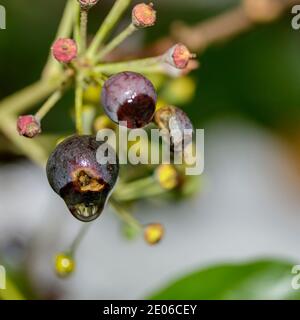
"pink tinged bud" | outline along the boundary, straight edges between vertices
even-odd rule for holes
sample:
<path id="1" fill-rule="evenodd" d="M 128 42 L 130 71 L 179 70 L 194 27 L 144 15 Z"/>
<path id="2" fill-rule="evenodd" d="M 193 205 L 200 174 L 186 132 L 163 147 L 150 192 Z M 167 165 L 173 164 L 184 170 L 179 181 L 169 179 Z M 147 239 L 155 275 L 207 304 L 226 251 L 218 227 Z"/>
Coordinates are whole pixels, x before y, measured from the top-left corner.
<path id="1" fill-rule="evenodd" d="M 81 8 L 85 9 L 89 9 L 96 5 L 99 1 L 100 0 L 78 0 L 79 4 L 80 4 Z"/>
<path id="2" fill-rule="evenodd" d="M 132 15 L 132 22 L 136 28 L 143 28 L 150 27 L 154 25 L 156 21 L 156 12 L 153 7 L 153 4 L 151 3 L 148 5 L 144 3 L 142 3 L 137 5 L 133 8 Z"/>
<path id="3" fill-rule="evenodd" d="M 57 40 L 56 40 L 52 47 L 52 53 L 56 60 L 62 63 L 69 63 L 74 59 L 77 57 L 77 46 L 75 41 L 71 39 L 65 38 L 61 38 Z"/>
<path id="4" fill-rule="evenodd" d="M 166 62 L 178 69 L 185 69 L 188 65 L 191 59 L 195 58 L 195 54 L 192 54 L 186 46 L 182 44 L 177 44 L 170 49 L 169 50 L 166 55 Z"/>
<path id="5" fill-rule="evenodd" d="M 30 138 L 34 138 L 36 136 L 41 133 L 41 127 L 40 122 L 35 116 L 31 115 L 23 115 L 25 116 L 20 116 L 17 121 L 17 129 L 20 135 L 26 137 Z"/>

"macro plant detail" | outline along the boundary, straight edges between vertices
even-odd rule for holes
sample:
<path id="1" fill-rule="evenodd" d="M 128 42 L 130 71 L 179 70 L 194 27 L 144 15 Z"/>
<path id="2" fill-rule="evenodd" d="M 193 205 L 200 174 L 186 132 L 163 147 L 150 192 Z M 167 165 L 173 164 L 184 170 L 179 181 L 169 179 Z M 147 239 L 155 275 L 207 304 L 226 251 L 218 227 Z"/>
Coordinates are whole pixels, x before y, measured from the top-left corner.
<path id="1" fill-rule="evenodd" d="M 245 0 L 239 9 L 195 27 L 180 26 L 178 34 L 173 36 L 179 43 L 170 42 L 167 47 L 160 45 L 164 52 L 149 58 L 139 56 L 128 61 L 124 60 L 120 46 L 128 37 L 142 29 L 155 26 L 158 16 L 153 4 L 140 3 L 131 9 L 131 21 L 127 27 L 114 37 L 110 37 L 113 30 L 131 4 L 131 0 L 116 0 L 107 16 L 91 41 L 88 40 L 88 19 L 89 11 L 102 2 L 97 0 L 68 0 L 57 35 L 51 47 L 50 54 L 40 81 L 22 92 L 20 99 L 7 100 L 0 108 L 0 115 L 9 120 L 1 124 L 1 128 L 28 157 L 43 167 L 47 162 L 47 174 L 50 185 L 57 194 L 62 197 L 73 216 L 83 222 L 90 222 L 99 217 L 106 204 L 110 204 L 124 223 L 123 233 L 130 239 L 142 233 L 146 242 L 151 245 L 158 243 L 164 236 L 164 227 L 158 223 L 141 224 L 132 214 L 133 206 L 136 201 L 156 197 L 172 201 L 177 198 L 188 196 L 194 192 L 193 181 L 184 175 L 182 166 L 177 166 L 172 164 L 155 166 L 127 166 L 123 169 L 117 165 L 105 166 L 98 164 L 95 157 L 96 147 L 102 143 L 96 141 L 95 134 L 98 130 L 108 128 L 119 131 L 118 123 L 125 120 L 129 129 L 155 127 L 167 131 L 166 141 L 171 140 L 171 148 L 174 152 L 182 147 L 182 136 L 175 133 L 193 129 L 191 120 L 179 107 L 193 92 L 195 84 L 187 74 L 199 66 L 189 48 L 198 52 L 210 45 L 241 32 L 258 23 L 269 22 L 278 17 L 287 7 L 286 1 L 274 1 L 258 0 Z M 47 140 L 43 143 L 43 119 L 67 93 L 74 89 L 74 116 L 76 131 L 72 137 L 57 137 L 57 147 L 51 142 L 51 151 L 46 146 Z M 55 269 L 60 276 L 67 276 L 73 273 L 75 262 L 74 257 L 76 249 L 59 254 L 55 261 Z M 45 101 L 35 114 L 25 114 L 28 110 L 41 101 Z M 85 232 L 80 232 L 71 246 L 75 248 Z M 22 136 L 30 139 L 17 140 L 17 132 Z M 14 114 L 19 116 L 18 120 L 16 133 Z M 167 83 L 161 91 L 160 81 Z M 12 105 L 7 115 L 3 110 Z M 176 97 L 180 87 L 184 93 Z"/>
<path id="2" fill-rule="evenodd" d="M 35 145 L 33 140 L 42 134 L 43 120 L 64 96 L 74 87 L 74 116 L 76 132 L 72 136 L 59 138 L 56 146 L 49 156 L 37 147 L 30 148 L 36 162 L 46 167 L 47 177 L 51 187 L 64 201 L 71 214 L 77 219 L 83 222 L 91 222 L 100 216 L 107 203 L 111 205 L 124 223 L 125 232 L 135 236 L 143 231 L 145 241 L 151 245 L 157 244 L 164 236 L 164 227 L 158 223 L 151 223 L 144 225 L 134 218 L 130 211 L 136 200 L 150 198 L 154 196 L 180 192 L 184 175 L 182 170 L 171 164 L 145 168 L 138 166 L 138 175 L 126 173 L 135 169 L 120 171 L 118 163 L 105 165 L 97 162 L 97 150 L 104 142 L 96 141 L 96 131 L 110 127 L 117 132 L 119 125 L 124 123 L 130 129 L 153 127 L 161 128 L 162 124 L 155 121 L 155 114 L 169 108 L 166 104 L 162 109 L 158 104 L 158 94 L 155 86 L 150 79 L 162 75 L 175 79 L 189 72 L 188 65 L 195 56 L 182 43 L 174 44 L 161 55 L 148 58 L 139 58 L 127 61 L 113 61 L 113 52 L 132 34 L 142 29 L 155 26 L 157 14 L 153 4 L 140 3 L 132 7 L 131 21 L 127 27 L 114 37 L 109 37 L 121 17 L 131 4 L 131 0 L 116 0 L 107 16 L 91 41 L 88 40 L 88 14 L 101 1 L 91 0 L 68 0 L 56 38 L 52 44 L 49 57 L 43 72 L 43 87 L 37 94 L 39 99 L 46 99 L 36 113 L 20 115 L 17 121 L 17 133 L 30 140 L 29 144 L 25 138 L 23 148 Z M 62 277 L 70 276 L 75 268 L 75 244 L 79 244 L 83 234 L 82 229 L 71 245 L 71 249 L 56 255 L 55 268 L 58 275 Z M 185 129 L 186 123 L 192 129 L 191 123 L 186 116 L 177 117 L 175 111 L 173 125 Z M 90 99 L 90 90 L 97 91 L 93 103 L 86 106 L 86 101 Z M 169 130 L 169 135 L 173 135 L 172 129 L 165 122 L 164 129 Z M 82 228 L 86 230 L 86 223 Z"/>

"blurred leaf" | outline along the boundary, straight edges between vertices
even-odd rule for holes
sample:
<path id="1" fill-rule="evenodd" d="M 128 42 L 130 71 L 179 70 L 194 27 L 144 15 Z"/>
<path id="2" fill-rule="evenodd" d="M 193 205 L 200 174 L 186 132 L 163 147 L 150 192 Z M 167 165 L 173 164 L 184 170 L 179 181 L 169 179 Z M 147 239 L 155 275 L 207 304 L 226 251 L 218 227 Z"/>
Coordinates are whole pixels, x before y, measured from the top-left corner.
<path id="1" fill-rule="evenodd" d="M 292 288 L 291 281 L 295 275 L 291 273 L 293 265 L 287 262 L 281 261 L 257 261 L 244 264 L 233 264 L 221 265 L 198 271 L 190 274 L 174 282 L 165 288 L 153 295 L 150 299 L 176 299 L 174 300 L 185 299 L 226 300 L 237 299 L 254 299 L 258 300 L 263 299 L 271 300 L 276 299 L 300 299 L 300 290 L 297 291 Z"/>

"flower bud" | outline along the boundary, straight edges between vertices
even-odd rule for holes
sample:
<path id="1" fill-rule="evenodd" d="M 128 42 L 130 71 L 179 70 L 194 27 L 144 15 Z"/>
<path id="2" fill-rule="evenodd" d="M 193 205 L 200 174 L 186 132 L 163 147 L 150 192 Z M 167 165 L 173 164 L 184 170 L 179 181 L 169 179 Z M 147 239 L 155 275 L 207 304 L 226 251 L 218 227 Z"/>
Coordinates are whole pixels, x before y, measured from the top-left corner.
<path id="1" fill-rule="evenodd" d="M 77 57 L 77 46 L 76 42 L 72 39 L 64 38 L 59 38 L 61 39 L 56 40 L 52 47 L 52 51 L 54 58 L 58 61 L 62 63 L 69 63 Z"/>
<path id="2" fill-rule="evenodd" d="M 172 66 L 178 69 L 185 69 L 188 65 L 189 61 L 193 58 L 195 58 L 195 54 L 192 54 L 186 46 L 182 44 L 177 44 L 170 48 L 167 52 L 165 61 Z"/>
<path id="3" fill-rule="evenodd" d="M 96 5 L 99 1 L 100 0 L 78 0 L 79 3 L 82 9 L 88 10 L 89 9 Z"/>
<path id="4" fill-rule="evenodd" d="M 147 243 L 151 245 L 154 245 L 160 242 L 164 235 L 165 231 L 164 232 L 164 227 L 159 223 L 154 223 L 146 226 L 144 230 L 144 238 Z"/>
<path id="5" fill-rule="evenodd" d="M 148 5 L 144 3 L 142 3 L 137 5 L 133 8 L 132 15 L 132 22 L 136 28 L 143 28 L 150 27 L 154 25 L 156 21 L 156 12 L 153 8 L 153 4 L 151 3 Z"/>
<path id="6" fill-rule="evenodd" d="M 67 277 L 71 275 L 74 271 L 75 267 L 75 262 L 72 257 L 64 253 L 59 253 L 61 254 L 57 254 L 55 258 L 55 270 L 58 276 L 63 277 Z"/>
<path id="7" fill-rule="evenodd" d="M 20 116 L 17 121 L 17 129 L 20 135 L 29 138 L 33 138 L 39 134 L 41 133 L 41 127 L 40 122 L 35 116 L 31 115 L 23 115 L 25 116 Z"/>
<path id="8" fill-rule="evenodd" d="M 161 164 L 163 165 L 158 166 L 155 172 L 156 179 L 157 179 L 161 187 L 166 190 L 172 190 L 176 188 L 179 184 L 179 175 L 176 169 L 173 165 L 165 164 Z"/>

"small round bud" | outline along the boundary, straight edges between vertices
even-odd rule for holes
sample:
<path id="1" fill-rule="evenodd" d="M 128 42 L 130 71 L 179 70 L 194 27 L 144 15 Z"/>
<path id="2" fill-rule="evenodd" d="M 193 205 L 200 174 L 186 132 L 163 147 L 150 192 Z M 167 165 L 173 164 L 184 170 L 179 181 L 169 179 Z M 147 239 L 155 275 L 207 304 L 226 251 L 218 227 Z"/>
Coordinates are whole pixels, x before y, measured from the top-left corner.
<path id="1" fill-rule="evenodd" d="M 56 255 L 55 260 L 55 270 L 58 276 L 63 277 L 65 277 L 64 278 L 69 276 L 74 272 L 75 268 L 75 262 L 72 257 L 64 253 L 60 253 Z"/>
<path id="2" fill-rule="evenodd" d="M 96 5 L 99 1 L 100 0 L 78 0 L 79 3 L 82 9 L 88 10 L 89 9 Z"/>
<path id="3" fill-rule="evenodd" d="M 245 11 L 248 17 L 255 22 L 260 23 L 265 23 L 270 22 L 278 18 L 281 13 L 282 7 L 281 3 L 277 0 L 244 0 L 243 4 L 244 6 Z"/>
<path id="4" fill-rule="evenodd" d="M 52 51 L 54 58 L 58 61 L 62 63 L 69 63 L 77 57 L 77 46 L 75 41 L 71 39 L 65 38 L 61 38 L 57 40 L 56 40 L 52 47 Z"/>
<path id="5" fill-rule="evenodd" d="M 142 3 L 137 5 L 133 8 L 132 15 L 132 22 L 136 28 L 143 28 L 150 27 L 154 25 L 156 21 L 156 12 L 153 7 L 153 4 L 151 3 L 148 5 L 144 3 Z"/>
<path id="6" fill-rule="evenodd" d="M 35 116 L 31 115 L 23 115 L 25 116 L 20 116 L 17 121 L 17 129 L 20 135 L 29 138 L 33 138 L 39 134 L 41 133 L 41 127 L 40 122 Z"/>
<path id="7" fill-rule="evenodd" d="M 155 175 L 157 180 L 162 188 L 166 190 L 172 190 L 176 188 L 179 184 L 179 175 L 176 169 L 173 165 L 165 164 L 161 164 L 163 165 L 158 166 L 155 172 Z"/>
<path id="8" fill-rule="evenodd" d="M 195 58 L 195 54 L 192 54 L 186 46 L 182 44 L 176 44 L 166 52 L 166 62 L 178 69 L 185 69 L 188 65 L 189 61 L 193 58 Z"/>
<path id="9" fill-rule="evenodd" d="M 164 235 L 165 231 L 163 226 L 159 223 L 154 223 L 146 226 L 144 230 L 144 238 L 147 243 L 151 245 L 154 245 L 160 242 L 162 239 Z"/>

